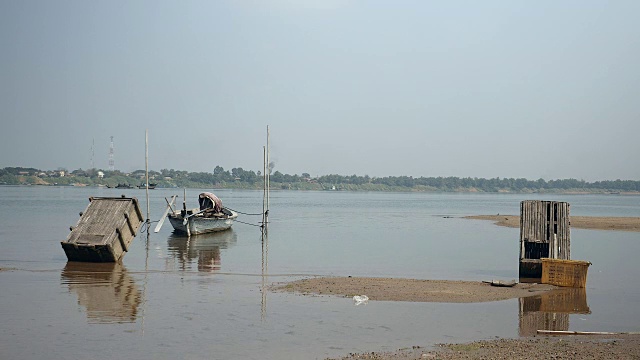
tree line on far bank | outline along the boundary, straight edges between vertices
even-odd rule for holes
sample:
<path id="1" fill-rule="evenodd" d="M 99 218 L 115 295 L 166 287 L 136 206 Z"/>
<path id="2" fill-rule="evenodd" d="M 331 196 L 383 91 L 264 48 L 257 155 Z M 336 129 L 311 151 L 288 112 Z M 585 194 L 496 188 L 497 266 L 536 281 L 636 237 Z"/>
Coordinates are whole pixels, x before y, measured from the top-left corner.
<path id="1" fill-rule="evenodd" d="M 270 179 L 271 187 L 278 189 L 305 190 L 393 191 L 453 191 L 509 192 L 640 192 L 640 181 L 632 180 L 609 180 L 590 182 L 575 179 L 535 180 L 509 178 L 433 177 L 394 176 L 376 177 L 352 175 L 346 176 L 333 174 L 313 177 L 306 173 L 292 175 L 271 171 Z M 144 170 L 137 170 L 131 173 L 123 173 L 117 170 L 112 171 L 95 169 L 67 171 L 63 169 L 45 171 L 33 168 L 13 167 L 0 168 L 0 184 L 9 185 L 69 185 L 114 186 L 121 184 L 136 186 L 144 183 L 145 175 Z M 217 165 L 212 172 L 191 172 L 169 169 L 149 172 L 150 183 L 156 183 L 157 187 L 220 188 L 262 189 L 263 183 L 262 172 L 235 168 L 227 170 Z"/>

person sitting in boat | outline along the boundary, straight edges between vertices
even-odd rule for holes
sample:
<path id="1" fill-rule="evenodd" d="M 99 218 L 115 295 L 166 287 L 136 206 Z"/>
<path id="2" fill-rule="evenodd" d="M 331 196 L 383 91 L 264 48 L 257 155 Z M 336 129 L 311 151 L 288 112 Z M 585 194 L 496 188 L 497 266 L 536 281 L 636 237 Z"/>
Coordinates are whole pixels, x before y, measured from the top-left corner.
<path id="1" fill-rule="evenodd" d="M 200 210 L 204 212 L 205 216 L 211 216 L 215 214 L 221 215 L 223 212 L 224 206 L 223 208 L 222 202 L 217 196 L 210 192 L 205 192 L 200 194 L 198 199 L 200 206 Z"/>

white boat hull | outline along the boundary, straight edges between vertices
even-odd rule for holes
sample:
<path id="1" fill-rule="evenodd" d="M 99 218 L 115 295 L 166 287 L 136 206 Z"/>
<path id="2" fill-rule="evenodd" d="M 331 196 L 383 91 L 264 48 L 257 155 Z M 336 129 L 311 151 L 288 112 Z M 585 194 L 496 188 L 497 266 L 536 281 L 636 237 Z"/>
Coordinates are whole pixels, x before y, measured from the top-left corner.
<path id="1" fill-rule="evenodd" d="M 188 217 L 186 225 L 184 224 L 184 220 L 180 212 L 174 212 L 168 216 L 171 224 L 176 231 L 185 233 L 188 235 L 193 235 L 214 232 L 228 230 L 232 225 L 234 220 L 237 218 L 238 214 L 232 211 L 230 212 L 233 214 L 223 218 L 213 217 L 205 217 L 197 215 Z"/>

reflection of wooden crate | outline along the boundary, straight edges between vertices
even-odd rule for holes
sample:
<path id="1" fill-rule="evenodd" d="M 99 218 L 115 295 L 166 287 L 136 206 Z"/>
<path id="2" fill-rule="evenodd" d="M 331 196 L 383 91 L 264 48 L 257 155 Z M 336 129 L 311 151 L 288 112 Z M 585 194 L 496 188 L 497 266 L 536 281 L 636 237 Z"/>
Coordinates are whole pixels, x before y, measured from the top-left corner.
<path id="1" fill-rule="evenodd" d="M 63 268 L 61 275 L 61 283 L 67 285 L 70 293 L 76 293 L 78 304 L 85 308 L 88 322 L 93 323 L 136 323 L 140 303 L 145 300 L 142 297 L 143 293 L 127 270 L 121 262 L 92 263 L 71 261 Z"/>
<path id="2" fill-rule="evenodd" d="M 588 268 L 591 263 L 586 261 L 570 260 L 565 260 L 542 258 L 542 277 L 541 282 L 544 284 L 550 284 L 559 286 L 583 288 L 586 287 L 587 275 Z"/>

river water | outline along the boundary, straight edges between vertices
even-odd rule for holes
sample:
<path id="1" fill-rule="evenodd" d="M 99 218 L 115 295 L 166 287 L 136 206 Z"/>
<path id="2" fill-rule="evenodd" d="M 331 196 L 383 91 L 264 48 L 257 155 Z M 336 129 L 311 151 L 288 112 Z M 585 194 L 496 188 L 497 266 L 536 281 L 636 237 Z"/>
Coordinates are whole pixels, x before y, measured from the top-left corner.
<path id="1" fill-rule="evenodd" d="M 640 280 L 637 256 L 640 252 L 639 233 L 572 229 L 571 254 L 574 259 L 591 261 L 586 292 L 570 295 L 572 309 L 548 308 L 553 301 L 543 298 L 467 304 L 376 302 L 355 306 L 352 299 L 269 292 L 266 286 L 312 275 L 358 276 L 466 280 L 509 280 L 518 278 L 519 230 L 495 226 L 490 222 L 460 218 L 470 214 L 518 214 L 520 200 L 540 199 L 570 202 L 572 215 L 603 216 L 640 216 L 640 197 L 607 195 L 553 195 L 442 193 L 323 192 L 272 191 L 268 240 L 263 241 L 258 224 L 262 217 L 242 215 L 229 232 L 187 238 L 174 235 L 168 220 L 159 233 L 137 235 L 121 264 L 95 264 L 69 263 L 60 245 L 93 196 L 136 196 L 146 214 L 145 190 L 67 187 L 22 187 L 0 186 L 0 297 L 0 359 L 106 359 L 119 358 L 152 359 L 320 359 L 367 351 L 388 351 L 418 345 L 531 335 L 537 327 L 582 331 L 640 331 Z M 215 192 L 227 207 L 247 213 L 262 212 L 262 191 L 220 190 Z M 180 189 L 150 190 L 151 220 L 158 220 L 165 208 L 165 198 L 178 194 L 180 207 L 184 192 Z M 187 207 L 196 207 L 198 194 L 206 189 L 187 189 Z"/>

